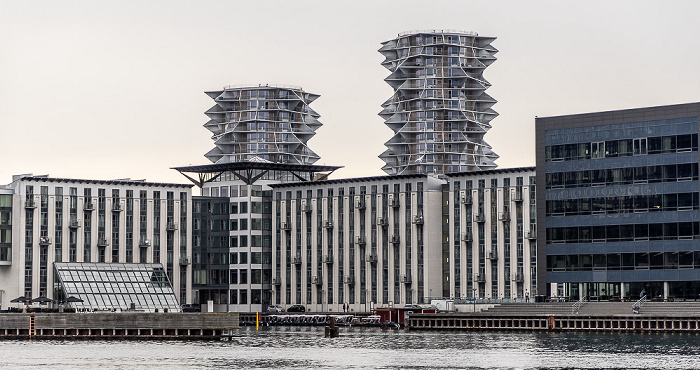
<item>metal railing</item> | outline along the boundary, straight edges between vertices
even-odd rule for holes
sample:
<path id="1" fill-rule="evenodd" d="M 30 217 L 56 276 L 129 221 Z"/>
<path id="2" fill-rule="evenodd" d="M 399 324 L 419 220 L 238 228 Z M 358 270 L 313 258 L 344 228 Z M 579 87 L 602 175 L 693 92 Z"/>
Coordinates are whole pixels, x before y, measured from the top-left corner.
<path id="1" fill-rule="evenodd" d="M 250 89 L 263 87 L 264 88 L 277 88 L 286 89 L 299 90 L 303 90 L 301 86 L 292 85 L 284 84 L 265 84 L 264 86 L 258 83 L 256 87 L 255 84 L 233 84 L 231 85 L 227 85 L 223 87 L 224 90 L 237 89 L 246 89 L 250 88 Z"/>
<path id="2" fill-rule="evenodd" d="M 572 314 L 578 314 L 578 313 L 580 309 L 584 304 L 588 302 L 587 296 L 582 296 L 579 301 L 575 302 L 572 307 Z"/>
<path id="3" fill-rule="evenodd" d="M 648 296 L 644 295 L 632 306 L 632 312 L 638 314 L 643 304 L 647 302 L 647 297 Z"/>

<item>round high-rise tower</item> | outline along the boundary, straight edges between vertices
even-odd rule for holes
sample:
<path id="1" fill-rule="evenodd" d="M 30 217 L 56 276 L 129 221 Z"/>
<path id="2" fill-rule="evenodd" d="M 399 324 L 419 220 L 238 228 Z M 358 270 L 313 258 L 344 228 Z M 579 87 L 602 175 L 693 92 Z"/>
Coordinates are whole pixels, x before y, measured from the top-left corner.
<path id="1" fill-rule="evenodd" d="M 260 86 L 227 86 L 222 90 L 205 92 L 217 103 L 205 113 L 212 119 L 203 126 L 212 131 L 216 147 L 204 155 L 215 163 L 223 163 L 249 161 L 267 161 L 277 163 L 304 164 L 314 164 L 320 157 L 308 148 L 307 141 L 315 135 L 315 130 L 323 125 L 318 121 L 319 114 L 308 106 L 320 96 L 303 91 L 301 87 L 285 86 L 259 85 Z"/>
<path id="2" fill-rule="evenodd" d="M 405 31 L 395 39 L 385 42 L 379 50 L 386 58 L 382 64 L 392 72 L 385 80 L 394 90 L 394 95 L 382 105 L 383 109 L 379 114 L 394 132 L 392 139 L 386 142 L 387 150 L 379 156 L 385 163 L 382 169 L 389 174 L 443 173 L 472 171 L 492 169 L 496 167 L 494 160 L 498 157 L 484 140 L 484 135 L 491 128 L 490 121 L 498 115 L 491 108 L 497 101 L 484 92 L 491 85 L 483 78 L 483 70 L 496 59 L 494 54 L 498 51 L 490 45 L 496 37 L 484 37 L 472 32 L 449 30 Z"/>

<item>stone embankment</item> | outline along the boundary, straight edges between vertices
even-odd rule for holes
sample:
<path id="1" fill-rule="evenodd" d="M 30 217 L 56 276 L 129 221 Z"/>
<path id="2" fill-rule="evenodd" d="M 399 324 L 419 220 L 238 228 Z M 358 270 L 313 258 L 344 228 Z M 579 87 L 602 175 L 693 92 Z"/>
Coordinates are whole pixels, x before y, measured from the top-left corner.
<path id="1" fill-rule="evenodd" d="M 0 314 L 0 339 L 12 339 L 25 338 L 48 339 L 64 338 L 85 339 L 95 338 L 104 339 L 216 339 L 230 335 L 233 330 L 240 328 L 238 314 L 234 313 L 47 313 L 27 314 L 12 313 L 8 314 Z"/>
<path id="2" fill-rule="evenodd" d="M 461 313 L 415 314 L 410 316 L 407 322 L 407 327 L 414 330 L 516 330 L 539 331 L 624 331 L 651 332 L 691 332 L 700 333 L 700 302 L 647 302 L 640 308 L 639 313 L 632 313 L 632 302 L 589 302 L 576 309 L 572 303 L 524 303 L 502 304 L 478 313 Z"/>

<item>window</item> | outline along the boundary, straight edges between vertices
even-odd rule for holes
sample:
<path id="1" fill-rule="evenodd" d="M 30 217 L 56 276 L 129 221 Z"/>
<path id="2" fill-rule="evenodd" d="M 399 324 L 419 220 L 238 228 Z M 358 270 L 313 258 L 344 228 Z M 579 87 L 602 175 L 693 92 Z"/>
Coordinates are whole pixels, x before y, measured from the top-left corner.
<path id="1" fill-rule="evenodd" d="M 647 139 L 645 138 L 637 138 L 639 139 L 634 139 L 633 144 L 633 154 L 636 155 L 646 155 L 647 153 Z"/>
<path id="2" fill-rule="evenodd" d="M 592 143 L 591 144 L 591 150 L 592 156 L 590 156 L 594 159 L 599 158 L 605 158 L 605 142 L 594 142 Z"/>

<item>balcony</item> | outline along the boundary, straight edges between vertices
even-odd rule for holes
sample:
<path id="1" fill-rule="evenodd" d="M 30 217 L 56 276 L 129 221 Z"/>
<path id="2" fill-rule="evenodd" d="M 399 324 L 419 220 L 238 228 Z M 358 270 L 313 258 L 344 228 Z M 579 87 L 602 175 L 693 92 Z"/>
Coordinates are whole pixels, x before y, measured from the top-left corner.
<path id="1" fill-rule="evenodd" d="M 289 222 L 281 222 L 281 229 L 284 230 L 291 230 L 291 223 Z"/>
<path id="2" fill-rule="evenodd" d="M 323 283 L 322 277 L 320 276 L 312 276 L 311 281 L 312 284 L 318 285 L 322 285 Z"/>
<path id="3" fill-rule="evenodd" d="M 39 244 L 42 245 L 50 245 L 51 243 L 51 238 L 46 236 L 43 236 L 39 238 Z"/>
<path id="4" fill-rule="evenodd" d="M 485 275 L 483 274 L 476 274 L 474 277 L 474 281 L 477 282 L 485 282 Z"/>
<path id="5" fill-rule="evenodd" d="M 485 222 L 485 218 L 483 214 L 474 214 L 473 217 L 473 221 L 478 223 L 482 223 Z"/>
<path id="6" fill-rule="evenodd" d="M 362 245 L 366 244 L 366 240 L 364 236 L 355 236 L 355 244 L 359 244 Z"/>
<path id="7" fill-rule="evenodd" d="M 355 203 L 355 208 L 359 210 L 363 210 L 366 209 L 366 204 L 364 200 L 365 199 L 357 199 Z"/>
<path id="8" fill-rule="evenodd" d="M 467 232 L 462 234 L 462 241 L 469 242 L 471 242 L 473 239 L 472 233 L 471 232 Z"/>
<path id="9" fill-rule="evenodd" d="M 301 208 L 302 212 L 307 213 L 313 212 L 312 211 L 313 209 L 311 205 L 310 204 L 302 203 Z"/>
<path id="10" fill-rule="evenodd" d="M 409 284 L 411 284 L 412 280 L 411 275 L 409 274 L 405 275 L 401 275 L 400 278 L 400 283 Z"/>
<path id="11" fill-rule="evenodd" d="M 169 231 L 173 231 L 178 229 L 178 224 L 174 222 L 168 222 L 167 225 L 167 230 Z"/>
<path id="12" fill-rule="evenodd" d="M 522 190 L 518 191 L 516 191 L 512 193 L 511 197 L 512 201 L 517 202 L 521 202 L 523 201 L 523 197 Z"/>
<path id="13" fill-rule="evenodd" d="M 498 259 L 498 254 L 497 250 L 493 250 L 491 251 L 486 253 L 486 259 L 493 260 L 495 260 L 494 261 Z"/>
<path id="14" fill-rule="evenodd" d="M 83 209 L 85 211 L 93 211 L 94 209 L 94 204 L 92 202 L 88 201 L 87 200 L 84 204 Z"/>
<path id="15" fill-rule="evenodd" d="M 345 284 L 350 285 L 354 285 L 355 283 L 355 277 L 353 276 L 345 276 L 343 280 Z"/>
<path id="16" fill-rule="evenodd" d="M 330 229 L 334 228 L 333 227 L 333 221 L 331 220 L 327 220 L 323 222 L 323 228 Z"/>
<path id="17" fill-rule="evenodd" d="M 399 244 L 400 242 L 400 237 L 397 235 L 393 235 L 389 236 L 389 243 L 394 244 Z"/>
<path id="18" fill-rule="evenodd" d="M 122 205 L 118 203 L 114 203 L 112 206 L 112 211 L 115 212 L 119 212 L 123 211 L 123 209 Z"/>
<path id="19" fill-rule="evenodd" d="M 296 265 L 301 265 L 302 263 L 302 259 L 300 255 L 296 255 L 298 256 L 292 258 L 292 263 Z"/>
<path id="20" fill-rule="evenodd" d="M 333 255 L 324 255 L 323 259 L 323 263 L 328 264 L 333 264 Z"/>
<path id="21" fill-rule="evenodd" d="M 469 194 L 468 196 L 462 196 L 461 199 L 461 203 L 467 205 L 471 205 L 472 203 L 472 198 Z"/>
<path id="22" fill-rule="evenodd" d="M 421 215 L 415 215 L 413 218 L 412 223 L 418 225 L 422 225 L 424 222 L 423 216 Z"/>
<path id="23" fill-rule="evenodd" d="M 281 285 L 281 283 L 282 281 L 280 276 L 279 276 L 272 278 L 272 284 L 275 285 Z"/>
<path id="24" fill-rule="evenodd" d="M 191 264 L 190 259 L 186 257 L 181 257 L 179 261 L 179 265 L 182 266 L 186 266 Z"/>
<path id="25" fill-rule="evenodd" d="M 498 220 L 504 222 L 509 222 L 510 220 L 510 213 L 508 212 L 499 212 L 498 216 Z"/>
<path id="26" fill-rule="evenodd" d="M 377 225 L 384 227 L 388 225 L 388 221 L 386 217 L 377 217 Z"/>
<path id="27" fill-rule="evenodd" d="M 145 239 L 140 241 L 139 246 L 143 248 L 147 248 L 151 246 L 151 241 L 149 239 Z"/>
<path id="28" fill-rule="evenodd" d="M 537 234 L 535 230 L 530 230 L 526 232 L 526 238 L 532 240 L 537 239 Z"/>
<path id="29" fill-rule="evenodd" d="M 367 254 L 367 262 L 372 263 L 377 263 L 378 259 L 378 257 L 376 253 L 369 253 L 371 254 Z"/>
<path id="30" fill-rule="evenodd" d="M 99 247 L 105 247 L 109 245 L 109 239 L 105 238 L 98 238 L 97 245 Z"/>
<path id="31" fill-rule="evenodd" d="M 30 199 L 29 199 L 25 201 L 25 208 L 28 209 L 32 209 L 36 208 L 36 204 L 34 200 Z"/>
<path id="32" fill-rule="evenodd" d="M 516 282 L 523 282 L 524 280 L 523 274 L 522 273 L 512 274 L 512 280 Z"/>
<path id="33" fill-rule="evenodd" d="M 389 203 L 389 207 L 396 208 L 400 207 L 400 200 L 396 197 L 394 198 L 389 198 L 388 205 Z"/>
<path id="34" fill-rule="evenodd" d="M 80 228 L 80 220 L 76 219 L 73 219 L 69 221 L 69 228 L 74 229 Z"/>

